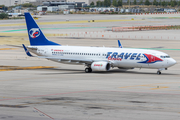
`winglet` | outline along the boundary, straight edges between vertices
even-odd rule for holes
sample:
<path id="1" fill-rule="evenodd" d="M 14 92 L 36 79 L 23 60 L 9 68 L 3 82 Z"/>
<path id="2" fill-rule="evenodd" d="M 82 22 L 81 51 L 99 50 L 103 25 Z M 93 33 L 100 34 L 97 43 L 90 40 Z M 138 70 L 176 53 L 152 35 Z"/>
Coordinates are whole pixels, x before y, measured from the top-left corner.
<path id="1" fill-rule="evenodd" d="M 22 45 L 26 53 L 29 57 L 33 57 L 23 43 Z"/>
<path id="2" fill-rule="evenodd" d="M 119 48 L 123 48 L 123 47 L 118 39 L 118 44 Z"/>

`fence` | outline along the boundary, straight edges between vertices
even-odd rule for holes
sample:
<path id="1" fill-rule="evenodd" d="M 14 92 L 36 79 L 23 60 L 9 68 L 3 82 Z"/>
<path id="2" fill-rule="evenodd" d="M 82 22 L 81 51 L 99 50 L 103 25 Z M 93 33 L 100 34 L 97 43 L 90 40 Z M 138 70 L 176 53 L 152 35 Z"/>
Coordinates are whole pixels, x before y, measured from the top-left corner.
<path id="1" fill-rule="evenodd" d="M 133 34 L 131 31 L 131 34 L 127 33 L 118 33 L 110 31 L 92 31 L 90 32 L 77 32 L 69 33 L 57 34 L 53 34 L 53 36 L 58 37 L 67 37 L 88 38 L 96 39 L 100 38 L 107 39 L 146 39 L 153 40 L 151 39 L 156 40 L 180 40 L 180 35 L 178 34 L 157 34 L 159 33 L 153 34 L 155 33 L 151 34 L 148 33 L 138 34 L 134 32 Z"/>
<path id="2" fill-rule="evenodd" d="M 150 15 L 163 14 L 180 14 L 180 12 L 157 12 L 155 13 L 137 13 L 134 15 Z"/>
<path id="3" fill-rule="evenodd" d="M 112 31 L 115 32 L 121 32 L 134 31 L 149 30 L 167 30 L 174 29 L 175 30 L 180 29 L 180 25 L 166 25 L 162 26 L 141 26 L 133 27 L 135 26 L 131 27 L 112 27 Z"/>

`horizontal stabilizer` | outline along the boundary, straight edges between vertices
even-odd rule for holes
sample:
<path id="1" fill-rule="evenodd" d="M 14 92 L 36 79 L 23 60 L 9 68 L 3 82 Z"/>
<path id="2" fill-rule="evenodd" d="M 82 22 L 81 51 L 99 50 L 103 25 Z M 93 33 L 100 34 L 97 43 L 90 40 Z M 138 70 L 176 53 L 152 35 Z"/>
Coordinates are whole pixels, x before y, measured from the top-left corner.
<path id="1" fill-rule="evenodd" d="M 22 45 L 26 53 L 29 57 L 33 57 L 23 43 Z"/>

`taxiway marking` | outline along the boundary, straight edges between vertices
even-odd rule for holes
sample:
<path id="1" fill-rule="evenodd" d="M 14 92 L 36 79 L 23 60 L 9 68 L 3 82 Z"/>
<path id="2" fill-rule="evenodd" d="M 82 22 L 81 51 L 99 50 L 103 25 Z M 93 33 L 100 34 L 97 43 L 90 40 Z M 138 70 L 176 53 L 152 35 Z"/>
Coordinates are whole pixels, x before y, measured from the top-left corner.
<path id="1" fill-rule="evenodd" d="M 40 66 L 26 67 L 20 67 L 16 66 L 12 67 L 5 66 L 4 68 L 4 66 L 0 66 L 0 71 L 6 71 L 19 70 L 28 70 L 39 69 L 43 69 L 54 68 L 56 67 L 48 66 Z"/>
<path id="2" fill-rule="evenodd" d="M 0 50 L 15 50 L 19 48 L 17 48 L 0 48 Z"/>
<path id="3" fill-rule="evenodd" d="M 54 120 L 55 119 L 45 113 L 34 107 L 34 109 L 48 117 Z"/>
<path id="4" fill-rule="evenodd" d="M 40 25 L 45 25 L 60 24 L 65 24 L 80 23 L 88 23 L 90 22 L 87 20 L 82 20 L 80 21 L 62 21 L 48 22 L 37 22 L 39 26 Z M 93 22 L 92 21 L 89 23 L 99 22 L 114 22 L 129 21 L 143 21 L 141 20 L 96 20 Z M 20 24 L 0 24 L 0 26 L 24 26 L 27 24 L 23 23 L 18 23 Z"/>
<path id="5" fill-rule="evenodd" d="M 144 89 L 157 90 L 158 89 L 170 88 L 168 86 L 161 86 L 162 84 L 175 84 L 175 83 L 178 83 L 179 84 L 180 82 L 154 83 L 154 84 L 145 84 L 145 85 L 124 86 L 124 87 L 119 87 L 119 88 L 132 88 L 132 89 L 143 89 L 143 88 L 137 88 L 137 87 L 151 87 L 151 88 L 144 88 Z M 153 88 L 152 88 L 153 87 Z"/>

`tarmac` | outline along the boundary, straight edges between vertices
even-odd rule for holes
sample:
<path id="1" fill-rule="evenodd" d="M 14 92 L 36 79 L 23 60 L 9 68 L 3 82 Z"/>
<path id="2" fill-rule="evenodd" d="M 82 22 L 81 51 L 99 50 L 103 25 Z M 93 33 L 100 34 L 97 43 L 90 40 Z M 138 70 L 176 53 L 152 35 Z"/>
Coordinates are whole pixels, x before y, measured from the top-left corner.
<path id="1" fill-rule="evenodd" d="M 130 48 L 137 48 L 158 50 L 168 54 L 177 61 L 177 64 L 164 71 L 163 70 L 161 75 L 156 75 L 157 69 L 134 69 L 126 71 L 114 68 L 107 72 L 98 72 L 86 73 L 84 72 L 85 66 L 56 63 L 45 59 L 33 58 L 27 57 L 22 47 L 17 47 L 23 44 L 29 45 L 29 43 L 26 31 L 26 26 L 24 26 L 24 20 L 12 20 L 0 21 L 0 79 L 0 119 L 13 120 L 33 120 L 85 120 L 140 120 L 176 120 L 180 119 L 180 63 L 180 59 L 179 55 L 180 51 L 180 47 L 179 30 L 167 30 L 145 31 L 123 32 L 107 32 L 103 35 L 111 35 L 111 37 L 96 37 L 96 35 L 102 36 L 102 31 L 106 31 L 114 26 L 153 25 L 159 25 L 168 24 L 179 25 L 179 19 L 176 18 L 180 16 L 180 15 L 154 15 L 148 16 L 126 15 L 118 16 L 120 15 L 63 15 L 39 16 L 38 23 L 44 23 L 39 25 L 50 40 L 64 45 L 81 46 L 94 46 L 117 47 L 117 39 L 120 39 L 123 47 Z M 87 35 L 83 35 L 78 37 L 77 33 L 90 32 L 94 31 L 98 31 L 95 36 L 91 37 Z M 112 37 L 121 34 L 128 35 L 145 36 L 137 38 L 132 37 L 128 38 Z M 160 39 L 156 37 L 145 39 L 148 36 L 155 36 L 157 35 L 169 37 L 169 39 Z M 103 22 L 79 22 L 82 21 L 88 21 L 90 20 L 100 20 Z M 76 21 L 76 22 L 59 24 L 59 23 L 67 20 L 72 21 Z M 57 34 L 68 34 L 68 36 L 54 36 L 55 32 Z M 77 36 L 71 36 L 75 32 Z M 159 19 L 160 16 L 164 19 Z M 135 21 L 131 20 L 133 17 Z M 15 46 L 8 46 L 10 45 L 17 45 Z M 59 29 L 53 29 L 54 27 Z"/>

